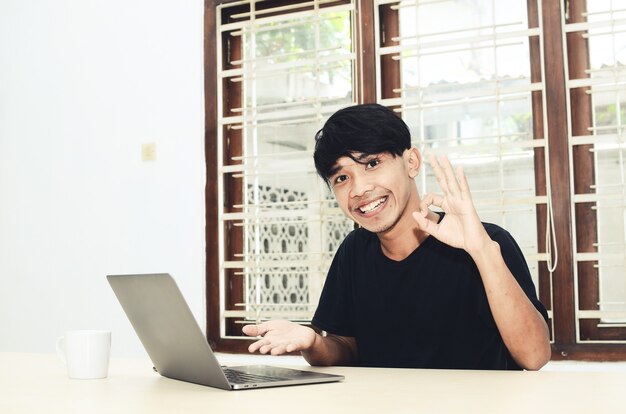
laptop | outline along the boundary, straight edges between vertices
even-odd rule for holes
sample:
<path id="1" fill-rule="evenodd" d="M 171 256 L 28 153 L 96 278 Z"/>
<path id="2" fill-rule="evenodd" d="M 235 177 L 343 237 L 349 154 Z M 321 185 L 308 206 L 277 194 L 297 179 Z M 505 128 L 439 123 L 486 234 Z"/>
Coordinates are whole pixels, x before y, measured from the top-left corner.
<path id="1" fill-rule="evenodd" d="M 154 365 L 155 370 L 161 375 L 165 377 L 227 390 L 235 390 L 320 383 L 341 381 L 345 379 L 343 375 L 338 375 L 263 365 L 224 367 L 220 365 L 172 276 L 168 274 L 134 274 L 132 275 L 107 275 L 108 281 Z"/>

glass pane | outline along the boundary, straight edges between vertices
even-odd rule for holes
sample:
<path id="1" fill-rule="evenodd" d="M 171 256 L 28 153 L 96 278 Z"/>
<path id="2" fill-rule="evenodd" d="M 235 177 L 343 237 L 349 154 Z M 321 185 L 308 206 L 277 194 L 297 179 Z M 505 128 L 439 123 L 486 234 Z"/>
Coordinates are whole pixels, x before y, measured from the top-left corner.
<path id="1" fill-rule="evenodd" d="M 626 25 L 622 22 L 626 15 L 626 0 L 596 0 L 587 2 L 587 21 L 594 23 L 589 30 L 577 32 L 571 36 L 582 36 L 587 39 L 589 50 L 589 67 L 583 79 L 591 85 L 586 91 L 590 94 L 592 105 L 592 123 L 587 141 L 592 143 L 595 179 L 595 185 L 590 189 L 595 195 L 597 202 L 589 204 L 597 220 L 597 244 L 598 260 L 593 262 L 598 274 L 599 282 L 598 308 L 602 311 L 622 312 L 622 315 L 605 316 L 600 320 L 605 323 L 626 323 L 626 272 L 625 261 L 626 241 L 625 237 L 626 191 L 626 180 L 624 159 L 626 115 L 626 90 L 624 86 L 626 75 L 624 68 L 626 61 Z M 579 278 L 589 276 L 582 273 Z"/>
<path id="2" fill-rule="evenodd" d="M 538 234 L 536 217 L 538 200 L 536 194 L 545 194 L 545 188 L 536 188 L 535 147 L 537 143 L 533 131 L 532 90 L 542 86 L 532 86 L 527 1 L 483 0 L 468 2 L 445 1 L 400 3 L 399 11 L 400 27 L 397 45 L 399 52 L 388 47 L 381 51 L 396 57 L 399 63 L 402 83 L 397 96 L 390 104 L 398 107 L 411 130 L 415 146 L 422 149 L 425 158 L 430 151 L 448 155 L 454 164 L 464 166 L 479 215 L 483 221 L 499 224 L 511 232 L 529 259 L 529 265 L 537 285 L 538 238 L 546 236 Z M 441 191 L 429 168 L 417 178 L 421 194 Z"/>
<path id="3" fill-rule="evenodd" d="M 298 18 L 286 16 L 284 20 L 264 23 L 260 19 L 258 24 L 244 31 L 246 71 L 250 74 L 244 86 L 247 109 L 274 103 L 286 103 L 309 102 L 309 106 L 320 100 L 341 100 L 345 103 L 351 103 L 352 86 L 351 31 L 349 12 L 323 12 L 318 15 L 312 15 Z"/>
<path id="4" fill-rule="evenodd" d="M 626 231 L 625 218 L 626 211 L 624 207 L 626 200 L 623 194 L 624 187 L 624 159 L 626 152 L 622 149 L 608 149 L 597 151 L 596 161 L 598 182 L 597 195 L 608 197 L 597 202 L 598 230 L 598 252 L 603 256 L 598 265 L 600 280 L 600 309 L 608 311 L 626 310 L 626 281 L 624 265 L 624 249 L 626 245 L 625 235 Z M 624 318 L 603 318 L 604 322 L 613 322 L 624 321 Z"/>
<path id="5" fill-rule="evenodd" d="M 242 200 L 241 215 L 231 219 L 243 228 L 243 251 L 239 254 L 242 265 L 236 272 L 244 278 L 244 302 L 237 310 L 247 310 L 247 319 L 263 319 L 276 317 L 307 321 L 314 311 L 327 269 L 338 244 L 353 227 L 336 206 L 332 195 L 315 173 L 312 156 L 315 135 L 327 117 L 337 109 L 354 103 L 353 91 L 355 58 L 352 37 L 352 3 L 326 5 L 309 3 L 293 13 L 283 11 L 259 12 L 253 21 L 249 15 L 239 15 L 241 24 L 226 33 L 232 41 L 225 44 L 234 48 L 225 56 L 242 56 L 223 66 L 225 87 L 242 96 L 241 107 L 226 108 L 223 124 L 229 123 L 225 134 L 236 132 L 238 140 L 225 140 L 226 145 L 242 141 L 241 157 L 224 162 L 229 165 L 244 164 L 235 173 L 223 174 L 228 183 L 241 183 Z"/>
<path id="6" fill-rule="evenodd" d="M 531 65 L 526 1 L 486 0 L 464 2 L 444 1 L 399 4 L 400 31 L 397 42 L 398 52 L 386 46 L 381 53 L 391 54 L 399 63 L 401 84 L 396 96 L 389 104 L 398 107 L 411 132 L 415 146 L 422 149 L 425 159 L 430 151 L 448 155 L 454 164 L 464 166 L 479 215 L 483 221 L 499 224 L 511 232 L 529 260 L 529 266 L 538 287 L 538 239 L 546 237 L 537 231 L 537 203 L 544 203 L 536 195 L 545 193 L 545 188 L 536 188 L 535 146 L 539 146 L 533 133 L 532 90 L 542 88 L 532 84 L 530 76 Z M 430 169 L 417 177 L 420 193 L 439 192 L 439 187 Z"/>

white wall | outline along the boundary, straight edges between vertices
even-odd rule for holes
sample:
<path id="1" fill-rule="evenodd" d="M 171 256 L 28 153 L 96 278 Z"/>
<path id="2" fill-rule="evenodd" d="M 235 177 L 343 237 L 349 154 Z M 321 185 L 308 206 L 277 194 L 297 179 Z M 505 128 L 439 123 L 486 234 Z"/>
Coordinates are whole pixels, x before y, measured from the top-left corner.
<path id="1" fill-rule="evenodd" d="M 204 217 L 203 0 L 1 0 L 0 5 L 0 351 L 53 352 L 55 339 L 66 329 L 105 328 L 113 330 L 113 354 L 119 356 L 146 355 L 104 277 L 114 273 L 170 272 L 174 275 L 198 320 L 204 328 L 204 272 L 205 264 Z M 157 161 L 141 162 L 141 143 L 157 143 Z"/>

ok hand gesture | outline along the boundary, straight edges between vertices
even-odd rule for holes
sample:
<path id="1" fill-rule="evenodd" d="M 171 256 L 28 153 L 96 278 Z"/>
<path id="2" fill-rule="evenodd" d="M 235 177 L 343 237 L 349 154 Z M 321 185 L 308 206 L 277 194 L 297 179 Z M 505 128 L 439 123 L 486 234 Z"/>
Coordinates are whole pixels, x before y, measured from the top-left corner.
<path id="1" fill-rule="evenodd" d="M 476 212 L 466 178 L 462 167 L 458 167 L 455 173 L 447 157 L 442 157 L 438 160 L 435 156 L 431 154 L 429 160 L 441 190 L 443 194 L 437 195 L 432 193 L 425 195 L 420 204 L 420 211 L 412 213 L 414 218 L 422 230 L 433 236 L 442 242 L 454 247 L 464 249 L 470 253 L 481 250 L 485 244 L 491 241 L 482 224 Z M 444 217 L 438 224 L 426 218 L 431 204 L 440 208 L 446 213 Z"/>

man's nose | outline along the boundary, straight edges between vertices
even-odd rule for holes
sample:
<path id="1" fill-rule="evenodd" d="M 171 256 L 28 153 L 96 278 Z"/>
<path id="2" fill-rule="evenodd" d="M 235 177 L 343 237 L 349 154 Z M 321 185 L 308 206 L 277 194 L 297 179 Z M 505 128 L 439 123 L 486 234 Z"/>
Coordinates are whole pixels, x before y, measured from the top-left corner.
<path id="1" fill-rule="evenodd" d="M 358 197 L 362 196 L 369 191 L 373 190 L 373 186 L 365 173 L 361 173 L 359 174 L 355 174 L 352 178 L 352 183 L 350 195 L 352 197 Z"/>

